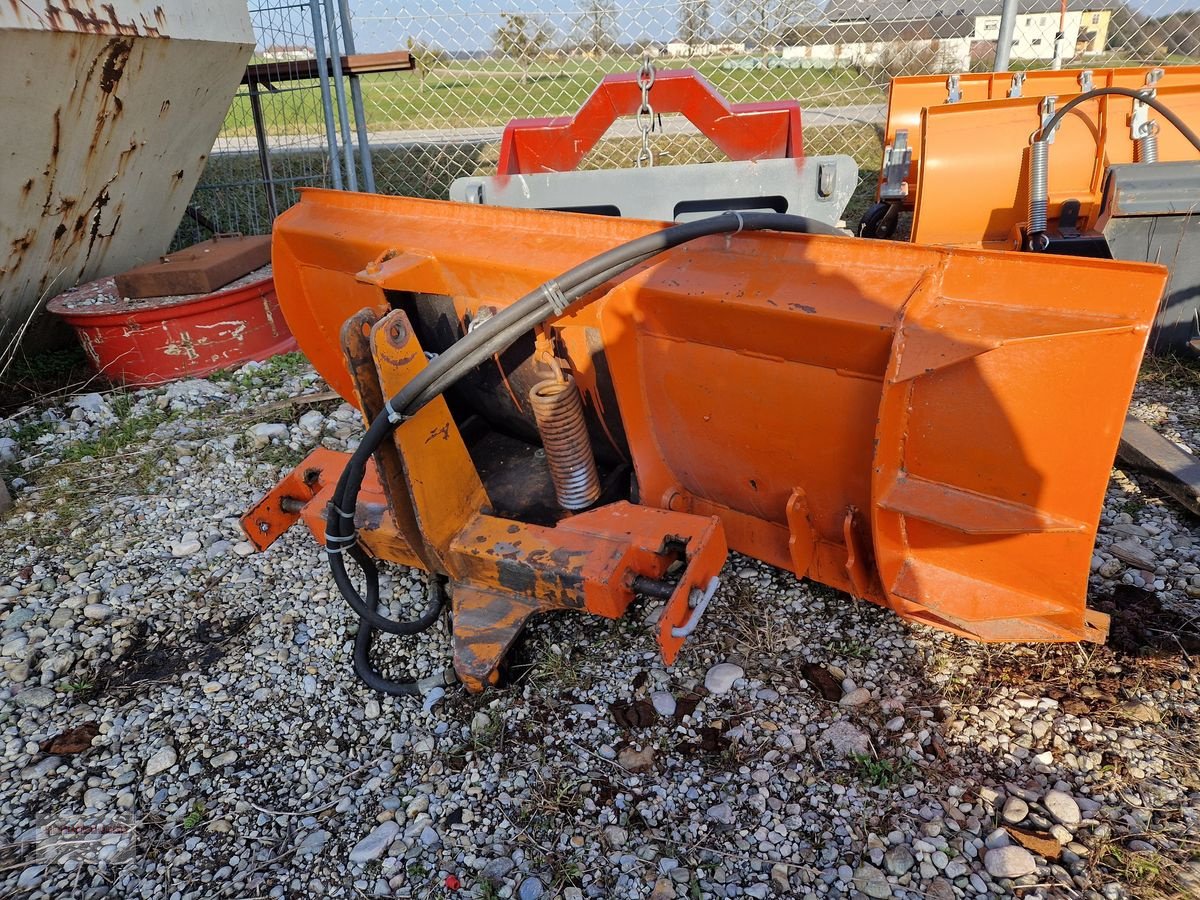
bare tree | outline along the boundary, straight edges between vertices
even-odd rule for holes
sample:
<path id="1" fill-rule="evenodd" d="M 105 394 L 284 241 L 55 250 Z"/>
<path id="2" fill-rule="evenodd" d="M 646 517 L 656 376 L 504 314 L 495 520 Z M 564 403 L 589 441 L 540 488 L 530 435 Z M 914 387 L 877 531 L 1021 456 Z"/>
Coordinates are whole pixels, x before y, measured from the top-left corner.
<path id="1" fill-rule="evenodd" d="M 529 68 L 532 61 L 545 52 L 554 37 L 553 29 L 543 20 L 538 17 L 520 13 L 501 13 L 502 25 L 495 32 L 494 41 L 497 52 L 501 55 L 516 60 L 521 67 L 523 79 L 529 80 Z"/>
<path id="2" fill-rule="evenodd" d="M 578 46 L 584 51 L 594 53 L 604 53 L 612 51 L 616 44 L 616 9 L 614 0 L 582 0 L 576 25 L 579 33 Z"/>
<path id="3" fill-rule="evenodd" d="M 445 66 L 449 61 L 449 54 L 434 44 L 427 44 L 411 36 L 407 39 L 406 47 L 414 60 L 419 79 L 423 83 L 428 73 L 436 68 Z"/>
<path id="4" fill-rule="evenodd" d="M 810 0 L 732 0 L 731 16 L 738 36 L 765 51 L 780 43 L 791 31 L 804 22 L 816 21 L 820 15 L 820 8 Z"/>
<path id="5" fill-rule="evenodd" d="M 692 45 L 706 41 L 711 33 L 711 8 L 709 0 L 680 0 L 679 21 L 679 39 L 687 44 Z"/>
<path id="6" fill-rule="evenodd" d="M 1137 59 L 1146 59 L 1155 58 L 1168 52 L 1168 34 L 1160 22 L 1124 3 L 1116 3 L 1112 11 L 1107 38 L 1108 49 L 1120 50 Z"/>

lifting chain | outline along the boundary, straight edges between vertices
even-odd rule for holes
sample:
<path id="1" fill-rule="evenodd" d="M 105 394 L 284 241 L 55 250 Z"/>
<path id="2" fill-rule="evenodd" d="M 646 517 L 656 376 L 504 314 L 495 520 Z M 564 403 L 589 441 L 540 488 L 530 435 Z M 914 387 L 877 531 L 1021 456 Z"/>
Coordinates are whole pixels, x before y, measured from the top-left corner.
<path id="1" fill-rule="evenodd" d="M 641 69 L 638 73 L 638 83 L 641 93 L 641 104 L 636 115 L 637 123 L 641 133 L 641 145 L 636 157 L 637 168 L 654 166 L 654 156 L 650 146 L 650 134 L 654 127 L 654 118 L 655 114 L 649 100 L 650 91 L 654 84 L 656 75 L 656 71 L 649 55 L 643 58 Z"/>

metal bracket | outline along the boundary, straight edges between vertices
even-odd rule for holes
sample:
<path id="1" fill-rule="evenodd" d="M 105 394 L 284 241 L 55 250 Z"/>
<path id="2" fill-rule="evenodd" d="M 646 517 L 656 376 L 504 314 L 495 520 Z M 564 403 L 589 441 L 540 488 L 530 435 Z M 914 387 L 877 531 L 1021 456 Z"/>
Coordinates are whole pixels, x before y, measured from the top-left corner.
<path id="1" fill-rule="evenodd" d="M 1013 74 L 1011 84 L 1007 94 L 1008 98 L 1019 98 L 1023 96 L 1023 87 L 1026 80 L 1026 73 L 1022 71 Z"/>
<path id="2" fill-rule="evenodd" d="M 908 146 L 908 132 L 905 128 L 896 131 L 894 143 L 886 148 L 883 161 L 885 181 L 880 190 L 880 200 L 896 200 L 906 198 L 909 192 L 909 186 L 906 180 L 911 169 L 912 148 Z"/>
<path id="3" fill-rule="evenodd" d="M 948 104 L 959 102 L 962 98 L 960 82 L 960 76 L 957 74 L 950 74 L 947 79 L 947 98 L 945 102 Z"/>
<path id="4" fill-rule="evenodd" d="M 1064 201 L 1060 209 L 1058 228 L 1060 236 L 1064 238 L 1077 238 L 1081 235 L 1078 226 L 1079 222 L 1081 205 L 1077 199 L 1069 199 Z"/>
<path id="5" fill-rule="evenodd" d="M 1079 73 L 1078 80 L 1081 92 L 1086 93 L 1092 91 L 1094 88 L 1093 71 L 1089 70 L 1084 70 Z"/>
<path id="6" fill-rule="evenodd" d="M 686 221 L 730 210 L 764 210 L 804 215 L 836 226 L 850 200 L 859 174 L 853 158 L 837 155 L 791 159 L 768 159 L 605 170 L 550 172 L 523 175 L 470 176 L 453 181 L 448 198 L 491 206 L 559 210 L 662 221 Z M 902 174 L 907 178 L 907 163 Z"/>
<path id="7" fill-rule="evenodd" d="M 1056 96 L 1046 96 L 1040 101 L 1039 108 L 1041 127 L 1044 130 L 1049 123 L 1055 112 L 1057 100 Z M 1053 143 L 1059 126 L 1055 125 L 1049 132 L 1042 135 L 1042 139 L 1049 143 Z"/>
<path id="8" fill-rule="evenodd" d="M 691 590 L 689 597 L 689 606 L 692 611 L 687 621 L 682 625 L 671 629 L 672 636 L 678 638 L 685 638 L 691 635 L 698 626 L 701 617 L 707 608 L 720 584 L 719 576 L 712 576 L 704 592 L 696 588 Z"/>
<path id="9" fill-rule="evenodd" d="M 1149 116 L 1150 107 L 1140 100 L 1134 99 L 1130 122 L 1130 135 L 1132 140 L 1138 140 L 1146 137 L 1152 133 L 1151 121 Z M 1162 78 L 1165 71 L 1161 68 L 1154 68 L 1147 73 L 1143 93 L 1151 97 L 1156 97 L 1156 85 Z"/>

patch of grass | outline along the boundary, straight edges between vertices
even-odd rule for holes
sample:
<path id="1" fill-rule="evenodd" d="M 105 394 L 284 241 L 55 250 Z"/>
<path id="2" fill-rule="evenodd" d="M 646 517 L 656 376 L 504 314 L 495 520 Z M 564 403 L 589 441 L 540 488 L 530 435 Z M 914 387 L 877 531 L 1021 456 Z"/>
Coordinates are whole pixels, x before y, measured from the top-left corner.
<path id="1" fill-rule="evenodd" d="M 13 359 L 5 378 L 17 382 L 29 380 L 42 382 L 59 379 L 77 374 L 81 366 L 86 366 L 87 358 L 81 347 L 76 344 L 64 348 L 40 350 L 32 354 L 19 354 Z"/>
<path id="2" fill-rule="evenodd" d="M 63 686 L 63 690 L 68 693 L 77 694 L 83 694 L 94 690 L 95 684 L 92 680 L 85 678 L 81 678 L 70 681 Z"/>
<path id="3" fill-rule="evenodd" d="M 190 830 L 195 828 L 203 822 L 206 811 L 205 805 L 200 802 L 194 802 L 187 816 L 183 820 L 182 824 L 185 829 Z"/>
<path id="4" fill-rule="evenodd" d="M 270 444 L 255 453 L 256 459 L 289 471 L 297 466 L 307 454 L 306 450 L 293 448 L 288 443 L 280 442 Z"/>
<path id="5" fill-rule="evenodd" d="M 1172 356 L 1154 356 L 1147 354 L 1144 358 L 1140 369 L 1139 380 L 1144 383 L 1159 384 L 1174 389 L 1193 388 L 1200 384 L 1200 362 L 1194 359 Z"/>
<path id="6" fill-rule="evenodd" d="M 1175 863 L 1155 851 L 1132 851 L 1115 844 L 1109 844 L 1095 856 L 1098 867 L 1114 875 L 1130 889 L 1135 897 L 1163 897 L 1178 896 L 1173 892 Z"/>
<path id="7" fill-rule="evenodd" d="M 908 760 L 880 759 L 864 754 L 854 754 L 851 759 L 859 778 L 874 786 L 882 788 L 890 788 L 902 783 L 912 771 L 914 765 Z"/>
<path id="8" fill-rule="evenodd" d="M 578 687 L 581 681 L 580 665 L 569 658 L 565 650 L 561 653 L 556 653 L 549 645 L 543 644 L 532 651 L 538 655 L 530 680 L 545 683 L 556 693 L 564 689 L 572 689 Z"/>
<path id="9" fill-rule="evenodd" d="M 291 352 L 270 357 L 259 366 L 245 373 L 237 373 L 232 370 L 221 370 L 213 373 L 208 377 L 215 382 L 231 382 L 235 388 L 243 388 L 261 384 L 276 386 L 282 383 L 286 378 L 306 371 L 309 365 L 307 358 L 301 352 Z"/>
<path id="10" fill-rule="evenodd" d="M 261 368 L 256 370 L 256 374 L 269 379 L 281 379 L 288 376 L 299 374 L 307 369 L 309 365 L 307 358 L 299 351 L 274 356 L 265 361 Z"/>
<path id="11" fill-rule="evenodd" d="M 0 415 L 32 402 L 38 402 L 48 397 L 60 395 L 93 380 L 95 376 L 81 347 L 72 340 L 68 346 L 49 349 L 44 344 L 55 341 L 55 337 L 30 335 L 26 345 L 18 348 L 5 369 L 5 361 L 0 359 L 4 389 L 0 399 Z M 62 343 L 61 335 L 57 342 Z"/>
<path id="12" fill-rule="evenodd" d="M 20 446 L 27 448 L 31 445 L 40 437 L 51 432 L 54 428 L 55 423 L 46 421 L 31 421 L 19 426 L 7 435 Z"/>
<path id="13" fill-rule="evenodd" d="M 861 660 L 873 659 L 874 649 L 869 644 L 853 639 L 839 639 L 830 644 L 828 648 L 831 653 L 845 658 Z"/>
<path id="14" fill-rule="evenodd" d="M 473 748 L 476 752 L 499 750 L 503 742 L 504 734 L 503 724 L 498 715 L 492 715 L 487 726 L 478 730 L 471 728 L 471 741 Z"/>
<path id="15" fill-rule="evenodd" d="M 486 879 L 481 879 L 477 884 L 479 900 L 499 900 L 500 897 L 499 890 L 496 886 Z"/>
<path id="16" fill-rule="evenodd" d="M 1142 498 L 1134 496 L 1124 500 L 1119 504 L 1119 511 L 1135 516 L 1141 511 L 1147 508 L 1148 504 Z"/>
<path id="17" fill-rule="evenodd" d="M 552 863 L 549 874 L 552 885 L 557 893 L 566 887 L 581 886 L 583 878 L 583 868 L 576 862 L 572 860 L 567 860 L 557 856 L 552 859 Z"/>
<path id="18" fill-rule="evenodd" d="M 411 878 L 416 879 L 423 879 L 427 877 L 428 871 L 423 863 L 419 861 L 411 861 L 406 868 L 406 873 Z"/>
<path id="19" fill-rule="evenodd" d="M 640 57 L 616 55 L 600 59 L 560 58 L 548 55 L 531 63 L 526 72 L 509 59 L 455 60 L 423 71 L 371 74 L 360 79 L 365 117 L 372 131 L 502 126 L 515 117 L 574 114 L 604 75 L 636 71 Z M 693 66 L 731 103 L 797 98 L 806 108 L 884 102 L 883 86 L 870 76 L 851 67 L 749 70 L 733 67 L 730 61 L 713 58 L 662 62 L 659 68 Z M 293 82 L 286 93 L 260 95 L 265 120 L 273 124 L 273 133 L 322 134 L 323 116 L 317 82 Z M 254 135 L 248 95 L 240 92 L 227 114 L 222 133 L 224 137 Z"/>
<path id="20" fill-rule="evenodd" d="M 79 461 L 85 458 L 102 459 L 116 454 L 153 432 L 156 427 L 170 418 L 165 411 L 156 410 L 139 416 L 128 415 L 132 405 L 132 398 L 127 395 L 118 395 L 111 407 L 118 420 L 116 424 L 102 430 L 96 437 L 75 442 L 64 448 L 61 455 L 63 461 Z"/>

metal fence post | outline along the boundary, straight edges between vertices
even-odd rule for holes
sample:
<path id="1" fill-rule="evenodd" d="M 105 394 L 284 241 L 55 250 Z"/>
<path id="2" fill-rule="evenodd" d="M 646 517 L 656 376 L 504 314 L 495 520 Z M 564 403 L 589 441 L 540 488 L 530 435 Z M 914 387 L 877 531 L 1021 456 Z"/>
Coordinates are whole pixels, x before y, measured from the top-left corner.
<path id="1" fill-rule="evenodd" d="M 349 74 L 349 82 L 365 191 L 373 193 L 376 191 L 367 122 L 365 115 L 359 76 L 355 74 Z M 341 31 L 345 53 L 349 56 L 355 54 L 355 48 L 349 0 L 338 0 L 341 19 Z"/>
<path id="2" fill-rule="evenodd" d="M 1008 70 L 1009 66 L 1014 32 L 1019 5 L 1018 0 L 1004 0 L 1001 15 L 993 71 L 1000 72 Z"/>
<path id="3" fill-rule="evenodd" d="M 329 62 L 331 67 L 346 170 L 346 178 L 349 190 L 357 191 L 357 174 L 353 148 L 350 140 L 349 120 L 341 62 L 341 52 L 338 47 L 336 38 L 337 22 L 333 4 L 334 0 L 322 0 L 326 17 L 329 52 Z M 319 58 L 323 67 L 325 58 L 322 54 Z"/>
<path id="4" fill-rule="evenodd" d="M 338 152 L 336 127 L 330 90 L 329 75 L 325 64 L 326 54 L 326 44 L 323 31 L 322 20 L 321 0 L 309 0 L 315 48 L 315 55 L 318 62 L 318 76 L 324 116 L 327 148 L 329 153 L 331 174 L 334 188 L 340 190 L 344 188 Z"/>
<path id="5" fill-rule="evenodd" d="M 248 89 L 250 105 L 260 166 L 263 177 L 269 220 L 273 223 L 278 214 L 278 206 L 269 150 L 267 142 L 266 127 L 262 112 L 259 85 L 255 80 L 249 79 Z"/>

